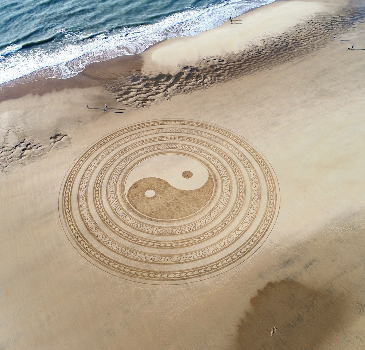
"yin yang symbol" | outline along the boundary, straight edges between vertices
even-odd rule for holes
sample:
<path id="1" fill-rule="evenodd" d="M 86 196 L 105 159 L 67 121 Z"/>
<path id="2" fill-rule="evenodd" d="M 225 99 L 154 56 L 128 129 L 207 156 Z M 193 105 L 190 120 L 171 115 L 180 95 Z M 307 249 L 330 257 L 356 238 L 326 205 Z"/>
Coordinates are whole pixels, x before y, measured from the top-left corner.
<path id="1" fill-rule="evenodd" d="M 213 195 L 214 185 L 213 178 L 209 171 L 202 163 L 191 157 L 184 155 L 173 153 L 165 153 L 148 158 L 133 168 L 128 175 L 126 179 L 125 190 L 125 196 L 132 207 L 141 214 L 152 219 L 165 220 L 175 220 L 190 216 L 205 207 Z"/>

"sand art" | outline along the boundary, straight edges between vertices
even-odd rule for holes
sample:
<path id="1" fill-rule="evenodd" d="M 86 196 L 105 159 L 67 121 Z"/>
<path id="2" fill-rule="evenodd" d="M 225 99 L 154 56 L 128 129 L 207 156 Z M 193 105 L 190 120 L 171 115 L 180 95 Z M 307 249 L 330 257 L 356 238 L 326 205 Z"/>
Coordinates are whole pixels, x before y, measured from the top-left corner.
<path id="1" fill-rule="evenodd" d="M 205 123 L 182 120 L 163 120 L 137 124 L 122 129 L 102 139 L 89 148 L 74 164 L 65 180 L 60 197 L 60 213 L 71 242 L 83 256 L 104 270 L 124 278 L 145 282 L 162 283 L 176 283 L 197 281 L 220 273 L 240 263 L 258 249 L 272 229 L 278 212 L 279 190 L 275 175 L 268 162 L 246 141 L 224 129 Z M 155 169 L 151 168 L 151 174 L 164 168 L 168 170 L 165 179 L 145 175 L 151 162 L 161 167 Z M 198 177 L 194 181 L 194 170 Z"/>
<path id="2" fill-rule="evenodd" d="M 4 86 L 0 93 L 0 188 L 1 274 L 0 305 L 0 349 L 48 349 L 209 350 L 316 349 L 323 350 L 364 349 L 365 308 L 364 259 L 365 235 L 364 198 L 365 158 L 365 53 L 365 1 L 320 0 L 325 12 L 318 14 L 313 1 L 275 1 L 265 9 L 258 9 L 238 18 L 243 22 L 276 12 L 283 24 L 291 22 L 291 8 L 300 15 L 297 24 L 271 37 L 271 16 L 260 20 L 268 35 L 241 51 L 200 58 L 187 64 L 181 61 L 173 73 L 166 66 L 150 72 L 151 53 L 175 43 L 199 46 L 194 37 L 164 42 L 140 55 L 120 58 L 90 65 L 78 77 L 62 80 L 47 80 Z M 216 29 L 217 36 L 241 28 L 228 22 Z M 300 5 L 314 9 L 313 15 L 301 17 Z M 212 49 L 219 47 L 215 36 L 208 33 Z M 244 31 L 239 37 L 242 42 L 252 33 Z"/>

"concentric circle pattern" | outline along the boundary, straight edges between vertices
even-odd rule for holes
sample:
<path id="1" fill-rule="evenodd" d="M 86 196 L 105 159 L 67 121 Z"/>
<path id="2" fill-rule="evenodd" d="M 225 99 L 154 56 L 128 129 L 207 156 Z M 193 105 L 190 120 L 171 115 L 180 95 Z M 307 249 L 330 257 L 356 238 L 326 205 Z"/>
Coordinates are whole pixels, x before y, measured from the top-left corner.
<path id="1" fill-rule="evenodd" d="M 278 210 L 278 186 L 274 173 L 266 160 L 248 143 L 233 133 L 211 124 L 184 120 L 161 120 L 136 124 L 117 131 L 100 140 L 85 151 L 72 167 L 65 179 L 60 196 L 60 215 L 70 241 L 85 258 L 105 271 L 124 278 L 140 282 L 173 284 L 199 281 L 224 272 L 243 261 L 259 248 L 274 225 Z"/>

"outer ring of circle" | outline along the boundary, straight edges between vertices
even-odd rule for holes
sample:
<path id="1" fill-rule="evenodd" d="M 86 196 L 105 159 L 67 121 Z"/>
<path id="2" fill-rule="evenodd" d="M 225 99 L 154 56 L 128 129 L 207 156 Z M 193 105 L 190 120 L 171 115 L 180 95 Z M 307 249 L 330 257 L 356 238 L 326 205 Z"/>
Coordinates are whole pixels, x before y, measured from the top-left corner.
<path id="1" fill-rule="evenodd" d="M 228 130 L 220 126 L 214 124 L 184 119 L 165 119 L 161 120 L 155 120 L 138 123 L 122 128 L 100 139 L 89 147 L 73 162 L 65 176 L 59 194 L 59 205 L 58 203 L 60 221 L 66 235 L 71 244 L 78 252 L 83 257 L 90 263 L 101 270 L 116 277 L 143 284 L 155 284 L 159 285 L 164 284 L 177 285 L 181 284 L 194 283 L 219 276 L 244 262 L 259 249 L 268 237 L 276 222 L 280 208 L 280 187 L 274 171 L 270 164 L 250 143 Z M 270 199 L 274 204 L 270 211 L 273 215 L 267 228 L 262 236 L 258 241 L 254 242 L 248 253 L 242 255 L 242 251 L 238 249 L 234 252 L 236 256 L 233 256 L 234 261 L 218 269 L 213 272 L 209 272 L 198 278 L 190 278 L 191 274 L 186 278 L 173 279 L 161 281 L 143 279 L 128 276 L 112 270 L 101 264 L 86 252 L 93 252 L 93 247 L 78 244 L 67 223 L 65 217 L 68 210 L 65 210 L 65 203 L 72 208 L 72 203 L 68 203 L 64 195 L 67 191 L 72 195 L 72 185 L 69 189 L 68 180 L 76 177 L 81 167 L 79 163 L 84 164 L 94 152 L 96 147 L 99 149 L 112 140 L 123 135 L 118 133 L 129 134 L 141 127 L 157 126 L 161 125 L 164 126 L 168 123 L 177 126 L 203 127 L 209 130 L 217 129 L 219 134 L 230 138 L 246 149 L 257 162 L 261 169 L 265 168 L 265 172 L 270 175 L 270 182 L 275 190 Z M 148 278 L 148 272 L 144 275 Z M 131 136 L 124 137 L 125 140 Z M 101 257 L 108 259 L 105 255 Z"/>

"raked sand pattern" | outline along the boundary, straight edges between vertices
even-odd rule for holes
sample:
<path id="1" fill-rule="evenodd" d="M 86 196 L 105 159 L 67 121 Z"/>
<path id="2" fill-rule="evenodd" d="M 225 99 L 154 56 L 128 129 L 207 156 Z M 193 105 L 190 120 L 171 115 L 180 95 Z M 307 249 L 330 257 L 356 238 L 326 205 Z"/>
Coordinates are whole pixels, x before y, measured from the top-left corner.
<path id="1" fill-rule="evenodd" d="M 206 123 L 183 120 L 162 120 L 135 124 L 117 131 L 101 139 L 84 152 L 72 167 L 66 177 L 60 193 L 60 216 L 70 241 L 85 258 L 105 271 L 123 278 L 140 282 L 177 284 L 198 281 L 221 273 L 242 262 L 260 247 L 272 229 L 279 211 L 279 187 L 274 173 L 269 164 L 255 148 L 238 136 L 222 128 Z"/>

